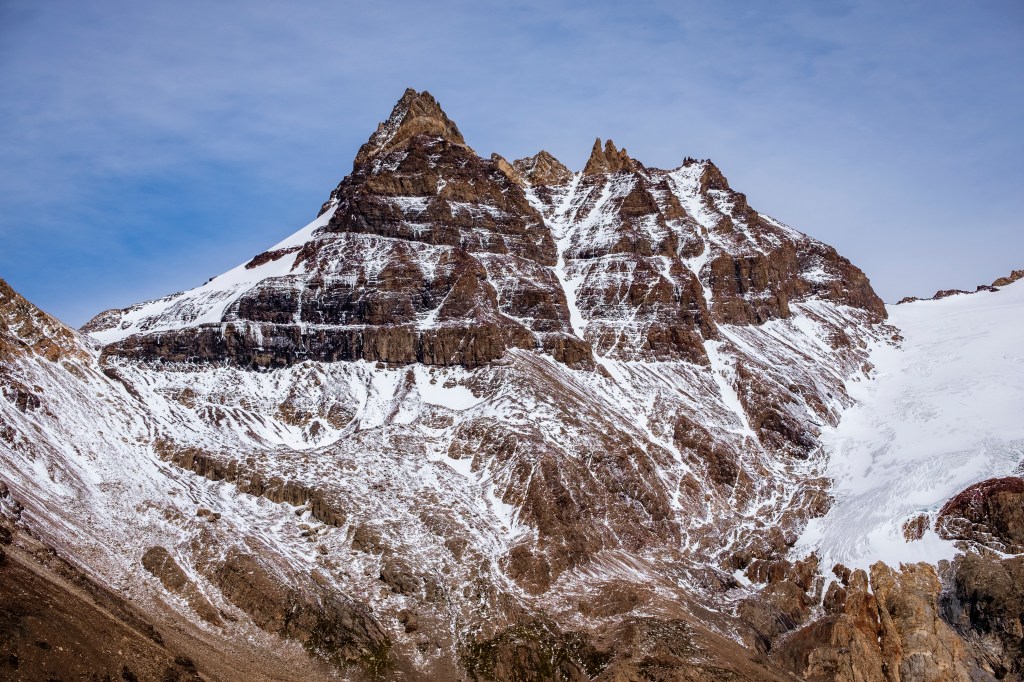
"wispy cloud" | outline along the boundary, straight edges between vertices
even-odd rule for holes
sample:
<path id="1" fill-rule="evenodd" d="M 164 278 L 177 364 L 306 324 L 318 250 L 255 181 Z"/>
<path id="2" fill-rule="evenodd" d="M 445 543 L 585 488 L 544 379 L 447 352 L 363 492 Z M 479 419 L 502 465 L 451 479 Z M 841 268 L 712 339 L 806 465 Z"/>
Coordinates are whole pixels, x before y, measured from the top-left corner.
<path id="1" fill-rule="evenodd" d="M 6 1 L 0 9 L 0 273 L 41 305 L 77 324 L 97 310 L 193 285 L 247 257 L 305 222 L 348 169 L 356 149 L 407 86 L 432 90 L 479 152 L 521 156 L 544 147 L 578 168 L 595 136 L 610 136 L 650 165 L 671 166 L 687 155 L 713 157 L 755 206 L 832 243 L 866 270 L 887 298 L 948 286 L 969 286 L 1024 263 L 1020 158 L 1024 149 L 1019 113 L 1024 102 L 1024 10 L 1019 2 L 856 2 L 700 3 L 402 2 L 45 3 Z"/>

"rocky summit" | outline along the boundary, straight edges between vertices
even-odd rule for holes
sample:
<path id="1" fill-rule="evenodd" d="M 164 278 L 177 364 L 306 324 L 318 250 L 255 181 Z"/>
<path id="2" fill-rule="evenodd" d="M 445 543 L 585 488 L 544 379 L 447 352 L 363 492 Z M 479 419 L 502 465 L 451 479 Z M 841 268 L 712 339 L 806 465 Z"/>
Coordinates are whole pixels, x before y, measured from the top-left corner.
<path id="1" fill-rule="evenodd" d="M 903 541 L 949 549 L 943 560 L 887 565 L 885 555 L 829 564 L 841 550 L 812 536 L 852 499 L 838 494 L 831 436 L 865 387 L 883 379 L 874 364 L 910 342 L 912 328 L 895 327 L 864 274 L 832 248 L 754 209 L 712 162 L 687 159 L 671 170 L 647 167 L 611 142 L 596 141 L 583 171 L 574 172 L 545 151 L 519 161 L 477 154 L 430 93 L 407 90 L 309 225 L 199 288 L 100 314 L 76 332 L 40 311 L 2 283 L 0 300 L 0 677 L 13 679 L 776 680 L 1020 680 L 1020 500 L 1024 490 L 1010 461 L 915 514 L 891 513 Z M 1022 284 L 1009 280 L 975 296 L 909 303 L 900 310 L 1016 301 Z"/>

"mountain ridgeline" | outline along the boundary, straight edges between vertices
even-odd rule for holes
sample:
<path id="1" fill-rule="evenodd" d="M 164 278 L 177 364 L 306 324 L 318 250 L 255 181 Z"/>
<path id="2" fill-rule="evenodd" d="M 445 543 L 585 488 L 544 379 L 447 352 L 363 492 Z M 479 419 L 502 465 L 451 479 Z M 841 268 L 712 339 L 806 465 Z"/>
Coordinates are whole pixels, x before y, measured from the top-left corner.
<path id="1" fill-rule="evenodd" d="M 0 299 L 0 678 L 194 679 L 856 681 L 1015 679 L 1021 638 L 1013 623 L 1018 559 L 961 558 L 940 576 L 933 565 L 834 567 L 796 544 L 804 530 L 833 506 L 824 434 L 854 402 L 849 387 L 873 380 L 872 353 L 902 340 L 864 274 L 832 248 L 753 209 L 712 162 L 687 159 L 671 171 L 647 167 L 611 142 L 596 141 L 583 171 L 572 171 L 546 151 L 520 160 L 478 156 L 430 93 L 407 90 L 309 225 L 199 288 L 99 314 L 79 331 L 66 328 L 2 284 Z M 908 520 L 908 543 L 940 522 L 942 537 L 991 554 L 1019 547 L 1016 478 L 966 491 L 936 516 Z"/>
<path id="2" fill-rule="evenodd" d="M 790 303 L 813 298 L 858 308 L 874 321 L 885 318 L 884 307 L 861 271 L 827 247 L 756 213 L 711 162 L 690 162 L 673 172 L 646 168 L 613 145 L 597 143 L 582 175 L 574 175 L 546 152 L 510 164 L 496 156 L 486 160 L 474 153 L 431 95 L 409 90 L 357 155 L 352 173 L 336 188 L 321 212 L 327 222 L 303 243 L 257 255 L 247 266 L 256 269 L 284 260 L 289 265 L 229 299 L 208 323 L 193 323 L 202 290 L 217 291 L 218 280 L 155 311 L 108 311 L 85 328 L 95 333 L 118 329 L 127 317 L 141 317 L 128 335 L 109 345 L 106 352 L 135 358 L 236 363 L 243 366 L 276 367 L 307 361 L 359 360 L 475 367 L 500 358 L 509 347 L 543 351 L 573 367 L 593 368 L 595 354 L 619 359 L 686 360 L 707 365 L 703 341 L 718 339 L 717 324 L 756 324 L 791 316 Z M 587 328 L 573 329 L 569 298 L 559 274 L 577 284 L 572 300 Z"/>

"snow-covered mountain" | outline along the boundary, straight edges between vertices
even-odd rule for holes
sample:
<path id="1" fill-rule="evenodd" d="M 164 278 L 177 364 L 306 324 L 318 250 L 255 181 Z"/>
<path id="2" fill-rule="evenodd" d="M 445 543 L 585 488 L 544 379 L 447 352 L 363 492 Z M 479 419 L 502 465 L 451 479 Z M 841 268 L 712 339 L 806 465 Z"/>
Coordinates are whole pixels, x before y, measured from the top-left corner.
<path id="1" fill-rule="evenodd" d="M 710 161 L 685 160 L 676 170 L 649 169 L 610 142 L 596 145 L 583 172 L 572 172 L 545 152 L 516 162 L 477 156 L 431 95 L 409 90 L 368 141 L 315 220 L 277 245 L 196 289 L 99 315 L 79 332 L 68 329 L 5 288 L 0 303 L 0 481 L 0 501 L 14 540 L 7 559 L 62 595 L 67 581 L 37 555 L 53 550 L 89 585 L 82 614 L 103 596 L 159 633 L 161 653 L 129 659 L 122 651 L 86 665 L 10 638 L 17 674 L 151 674 L 140 660 L 169 659 L 158 674 L 229 679 L 383 678 L 388 679 L 967 679 L 1009 657 L 1014 639 L 983 661 L 953 630 L 961 599 L 940 619 L 935 568 L 866 567 L 875 559 L 933 560 L 1009 533 L 994 506 L 939 508 L 970 483 L 1012 473 L 1020 460 L 1021 365 L 1010 337 L 1020 313 L 1019 287 L 885 308 L 861 271 L 826 245 L 753 210 Z M 1002 485 L 978 498 L 1013 503 L 1014 488 Z M 960 411 L 955 400 L 984 394 L 987 406 Z M 918 539 L 904 533 L 906 523 L 926 525 Z M 904 668 L 932 677 L 891 677 Z M 943 329 L 971 325 L 955 339 Z"/>

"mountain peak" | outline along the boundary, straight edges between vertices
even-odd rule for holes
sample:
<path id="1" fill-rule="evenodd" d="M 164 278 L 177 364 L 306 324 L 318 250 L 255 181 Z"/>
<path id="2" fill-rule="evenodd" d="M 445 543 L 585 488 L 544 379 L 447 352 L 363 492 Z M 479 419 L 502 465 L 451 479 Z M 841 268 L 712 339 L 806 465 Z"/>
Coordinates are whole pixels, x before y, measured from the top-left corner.
<path id="1" fill-rule="evenodd" d="M 71 356 L 81 358 L 86 357 L 85 347 L 80 338 L 62 323 L 44 312 L 21 296 L 4 280 L 0 278 L 0 361 L 10 362 L 15 358 L 27 355 L 37 355 L 53 361 Z"/>
<path id="2" fill-rule="evenodd" d="M 596 138 L 591 155 L 584 169 L 584 174 L 588 175 L 635 170 L 639 167 L 639 163 L 630 157 L 625 148 L 618 150 L 611 139 L 607 140 L 602 150 L 601 139 Z"/>
<path id="3" fill-rule="evenodd" d="M 560 185 L 571 180 L 572 172 L 563 164 L 546 150 L 541 150 L 537 154 L 514 161 L 513 166 L 529 185 Z"/>
<path id="4" fill-rule="evenodd" d="M 512 181 L 521 186 L 527 185 L 527 181 L 511 163 L 501 155 L 496 153 L 492 153 L 490 159 L 495 166 Z"/>
<path id="5" fill-rule="evenodd" d="M 712 161 L 708 160 L 704 162 L 704 168 L 700 180 L 700 189 L 703 194 L 710 190 L 721 190 L 723 191 L 731 189 L 726 178 L 719 168 Z"/>
<path id="6" fill-rule="evenodd" d="M 450 120 L 434 97 L 427 91 L 418 92 L 409 87 L 396 104 L 387 120 L 379 124 L 376 131 L 360 149 L 355 160 L 357 166 L 364 162 L 395 149 L 408 140 L 417 135 L 424 134 L 442 138 L 452 143 L 469 147 L 454 122 Z"/>

